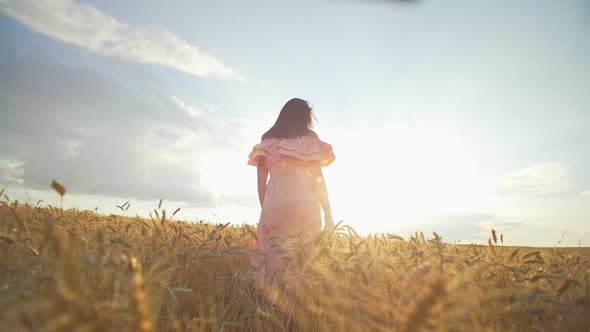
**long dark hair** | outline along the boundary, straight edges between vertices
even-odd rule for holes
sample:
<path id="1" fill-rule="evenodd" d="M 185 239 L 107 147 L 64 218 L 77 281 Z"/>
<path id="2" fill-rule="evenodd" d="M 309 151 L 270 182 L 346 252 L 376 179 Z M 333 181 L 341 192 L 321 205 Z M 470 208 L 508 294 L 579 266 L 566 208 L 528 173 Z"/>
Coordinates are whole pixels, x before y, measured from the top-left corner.
<path id="1" fill-rule="evenodd" d="M 314 117 L 312 109 L 305 100 L 298 98 L 293 98 L 286 103 L 281 110 L 275 123 L 262 137 L 262 139 L 277 138 L 294 138 L 307 135 L 313 133 L 311 130 Z"/>

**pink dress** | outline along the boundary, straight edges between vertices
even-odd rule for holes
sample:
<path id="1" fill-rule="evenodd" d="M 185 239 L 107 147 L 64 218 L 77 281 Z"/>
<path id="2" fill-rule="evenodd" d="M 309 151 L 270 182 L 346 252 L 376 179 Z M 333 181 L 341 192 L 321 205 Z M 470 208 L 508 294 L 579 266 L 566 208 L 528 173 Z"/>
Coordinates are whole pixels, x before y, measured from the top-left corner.
<path id="1" fill-rule="evenodd" d="M 281 237 L 288 237 L 296 240 L 303 244 L 312 242 L 321 232 L 321 211 L 319 202 L 313 189 L 307 161 L 320 161 L 321 166 L 328 166 L 335 158 L 330 145 L 315 137 L 302 136 L 294 139 L 281 139 L 273 138 L 264 140 L 255 146 L 250 154 L 248 164 L 254 166 L 263 162 L 270 174 L 257 231 L 258 240 L 255 245 L 254 252 L 250 257 L 250 261 L 257 271 L 255 277 L 255 285 L 266 297 L 274 284 L 274 273 L 281 263 L 285 261 L 285 255 L 273 241 Z"/>

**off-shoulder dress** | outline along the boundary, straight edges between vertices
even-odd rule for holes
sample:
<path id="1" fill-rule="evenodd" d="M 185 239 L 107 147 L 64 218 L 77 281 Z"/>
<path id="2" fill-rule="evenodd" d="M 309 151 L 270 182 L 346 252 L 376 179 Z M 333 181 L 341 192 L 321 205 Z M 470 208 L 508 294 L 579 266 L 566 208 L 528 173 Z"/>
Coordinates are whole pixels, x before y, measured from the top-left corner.
<path id="1" fill-rule="evenodd" d="M 331 145 L 314 136 L 301 136 L 293 139 L 281 139 L 275 138 L 265 139 L 255 146 L 249 156 L 248 164 L 253 166 L 264 165 L 269 172 L 270 176 L 267 186 L 257 230 L 257 239 L 254 252 L 250 257 L 250 261 L 257 271 L 255 278 L 255 284 L 258 289 L 263 289 L 268 286 L 281 260 L 274 240 L 286 237 L 298 240 L 302 243 L 312 241 L 321 233 L 321 213 L 320 204 L 314 190 L 309 168 L 309 161 L 319 161 L 321 166 L 327 166 L 335 160 Z"/>

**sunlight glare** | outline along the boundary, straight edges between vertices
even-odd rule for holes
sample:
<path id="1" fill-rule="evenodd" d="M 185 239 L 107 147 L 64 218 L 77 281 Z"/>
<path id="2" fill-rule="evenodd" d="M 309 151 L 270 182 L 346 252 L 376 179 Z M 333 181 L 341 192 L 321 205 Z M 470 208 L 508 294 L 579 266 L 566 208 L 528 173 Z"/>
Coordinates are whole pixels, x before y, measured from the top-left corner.
<path id="1" fill-rule="evenodd" d="M 450 213 L 472 209 L 477 199 L 477 175 L 469 154 L 468 143 L 447 133 L 425 128 L 413 128 L 403 124 L 386 126 L 370 133 L 332 135 L 334 144 L 338 149 L 338 162 L 326 172 L 329 189 L 337 216 L 362 229 L 396 230 L 395 224 L 412 222 L 415 218 L 442 213 Z M 356 141 L 352 141 L 349 137 L 355 137 Z M 362 141 L 358 142 L 358 137 L 363 137 Z"/>

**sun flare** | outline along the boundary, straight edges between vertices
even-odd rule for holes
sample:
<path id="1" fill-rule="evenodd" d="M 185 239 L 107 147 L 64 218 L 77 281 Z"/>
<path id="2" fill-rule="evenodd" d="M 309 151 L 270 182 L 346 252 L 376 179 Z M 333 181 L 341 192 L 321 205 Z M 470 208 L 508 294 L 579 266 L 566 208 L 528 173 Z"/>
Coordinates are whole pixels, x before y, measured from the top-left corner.
<path id="1" fill-rule="evenodd" d="M 339 148 L 337 152 L 338 160 L 331 169 L 326 170 L 332 199 L 339 217 L 359 226 L 361 230 L 372 229 L 390 230 L 395 227 L 392 223 L 406 223 L 415 218 L 424 217 L 439 213 L 451 213 L 456 210 L 469 210 L 475 203 L 475 195 L 478 190 L 477 175 L 472 161 L 467 153 L 467 142 L 442 132 L 428 129 L 401 126 L 388 126 L 370 135 L 359 135 L 354 137 L 364 137 L 363 142 L 347 142 L 349 135 L 338 135 L 332 139 Z"/>

